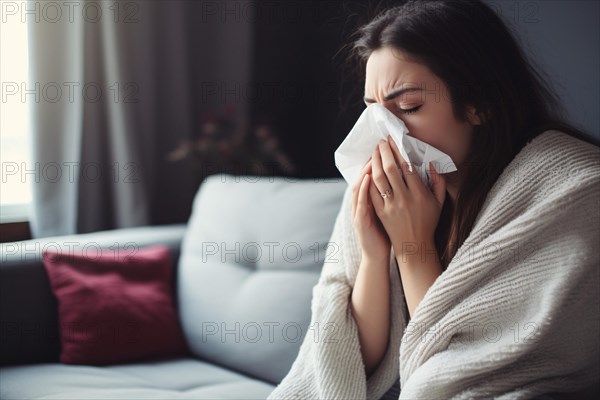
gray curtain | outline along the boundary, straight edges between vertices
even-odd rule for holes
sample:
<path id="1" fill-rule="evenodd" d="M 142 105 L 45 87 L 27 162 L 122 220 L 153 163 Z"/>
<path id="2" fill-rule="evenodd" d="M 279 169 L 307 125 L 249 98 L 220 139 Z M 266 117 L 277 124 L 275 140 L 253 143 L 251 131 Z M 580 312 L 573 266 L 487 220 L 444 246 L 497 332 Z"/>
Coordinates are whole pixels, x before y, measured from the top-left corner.
<path id="1" fill-rule="evenodd" d="M 219 97 L 198 96 L 197 87 L 204 82 L 247 82 L 250 66 L 251 24 L 247 21 L 221 20 L 218 15 L 202 16 L 201 2 L 176 1 L 78 2 L 71 10 L 57 1 L 63 15 L 58 19 L 55 10 L 43 9 L 45 2 L 29 1 L 27 7 L 40 15 L 39 20 L 28 18 L 30 61 L 29 87 L 37 85 L 41 97 L 31 105 L 33 145 L 33 167 L 40 178 L 33 184 L 32 237 L 39 237 L 179 221 L 186 218 L 194 181 L 184 166 L 176 167 L 165 162 L 166 154 L 184 137 L 193 135 L 198 113 L 219 106 Z M 241 116 L 247 111 L 244 103 L 237 105 Z M 167 210 L 181 208 L 181 212 L 168 214 Z"/>

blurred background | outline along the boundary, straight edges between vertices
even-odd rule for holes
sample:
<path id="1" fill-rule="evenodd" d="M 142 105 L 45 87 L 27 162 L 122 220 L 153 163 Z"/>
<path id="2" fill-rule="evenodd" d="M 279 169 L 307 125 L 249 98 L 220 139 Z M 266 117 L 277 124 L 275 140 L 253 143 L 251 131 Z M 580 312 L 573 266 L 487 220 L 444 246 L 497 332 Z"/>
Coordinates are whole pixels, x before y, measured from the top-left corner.
<path id="1" fill-rule="evenodd" d="M 352 33 L 381 10 L 400 1 L 317 0 L 287 1 L 266 0 L 204 1 L 157 0 L 141 1 L 1 1 L 1 65 L 2 97 L 0 117 L 2 180 L 0 219 L 1 242 L 126 227 L 187 222 L 193 197 L 205 176 L 217 173 L 280 176 L 303 179 L 341 178 L 332 156 L 362 111 L 363 82 L 346 63 L 346 46 Z M 565 105 L 570 122 L 599 138 L 600 5 L 599 1 L 496 1 L 486 1 L 512 27 L 531 59 L 545 71 Z"/>

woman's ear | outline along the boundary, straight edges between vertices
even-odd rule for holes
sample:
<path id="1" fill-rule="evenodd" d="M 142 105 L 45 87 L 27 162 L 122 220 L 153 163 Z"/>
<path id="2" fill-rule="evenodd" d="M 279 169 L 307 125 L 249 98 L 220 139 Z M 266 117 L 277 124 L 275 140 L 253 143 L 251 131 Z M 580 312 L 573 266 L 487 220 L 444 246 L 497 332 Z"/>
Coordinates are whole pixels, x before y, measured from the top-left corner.
<path id="1" fill-rule="evenodd" d="M 487 120 L 487 117 L 481 114 L 483 113 L 479 112 L 478 112 L 476 108 L 472 106 L 468 106 L 467 109 L 467 118 L 470 124 L 473 125 L 480 125 Z"/>

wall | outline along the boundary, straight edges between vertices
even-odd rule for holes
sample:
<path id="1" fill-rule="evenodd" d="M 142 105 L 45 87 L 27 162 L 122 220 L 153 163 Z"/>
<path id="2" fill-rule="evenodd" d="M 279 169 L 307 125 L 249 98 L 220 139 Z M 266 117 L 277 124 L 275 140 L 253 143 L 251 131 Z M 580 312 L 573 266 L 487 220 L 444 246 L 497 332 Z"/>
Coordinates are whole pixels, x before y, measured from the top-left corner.
<path id="1" fill-rule="evenodd" d="M 518 1 L 510 0 L 484 0 L 503 17 L 520 39 L 529 56 L 538 62 L 539 66 L 547 72 L 551 79 L 556 91 L 562 99 L 571 122 L 600 140 L 600 1 L 588 0 L 579 1 L 567 0 Z"/>

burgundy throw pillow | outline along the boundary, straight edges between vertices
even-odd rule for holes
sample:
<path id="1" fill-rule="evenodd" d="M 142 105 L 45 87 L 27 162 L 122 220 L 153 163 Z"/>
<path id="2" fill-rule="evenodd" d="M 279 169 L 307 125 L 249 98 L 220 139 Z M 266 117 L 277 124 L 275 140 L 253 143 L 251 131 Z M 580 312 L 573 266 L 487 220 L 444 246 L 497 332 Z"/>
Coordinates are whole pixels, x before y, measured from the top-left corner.
<path id="1" fill-rule="evenodd" d="M 140 361 L 155 358 L 183 356 L 189 353 L 174 305 L 172 289 L 172 263 L 167 246 L 157 245 L 137 250 L 110 250 L 94 247 L 68 253 L 44 251 L 43 255 L 44 265 L 50 279 L 52 290 L 57 299 L 61 345 L 60 362 L 67 364 L 105 365 Z"/>

